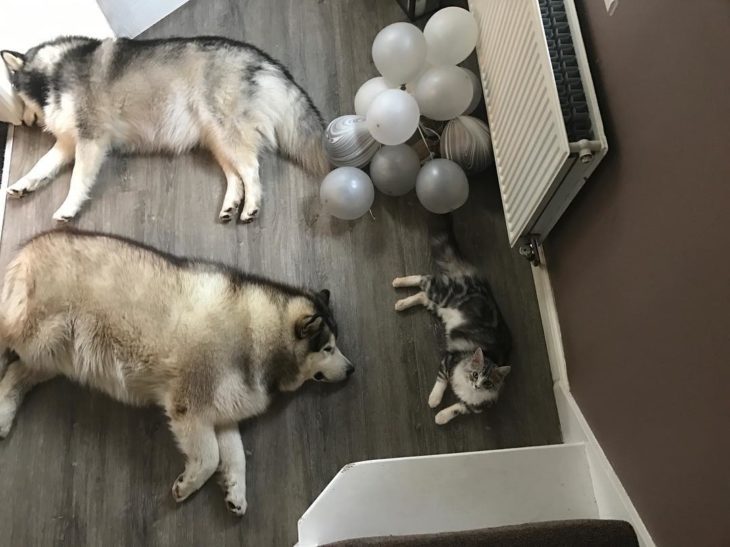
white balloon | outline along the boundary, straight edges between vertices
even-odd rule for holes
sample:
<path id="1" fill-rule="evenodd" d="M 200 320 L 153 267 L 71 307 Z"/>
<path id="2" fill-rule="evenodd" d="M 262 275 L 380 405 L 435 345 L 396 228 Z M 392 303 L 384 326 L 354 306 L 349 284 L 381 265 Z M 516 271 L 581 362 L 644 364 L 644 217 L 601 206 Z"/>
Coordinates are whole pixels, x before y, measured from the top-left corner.
<path id="1" fill-rule="evenodd" d="M 339 167 L 330 172 L 324 179 L 320 188 L 320 199 L 324 208 L 329 214 L 344 220 L 353 220 L 362 216 L 370 209 L 374 200 L 374 190 L 372 182 L 366 173 L 355 167 Z"/>
<path id="2" fill-rule="evenodd" d="M 384 91 L 391 88 L 398 87 L 388 83 L 383 77 L 375 77 L 365 82 L 358 90 L 355 96 L 354 101 L 355 113 L 360 116 L 366 116 L 368 110 L 375 97 Z"/>
<path id="3" fill-rule="evenodd" d="M 370 176 L 376 188 L 386 195 L 395 196 L 404 195 L 414 188 L 420 167 L 420 160 L 415 150 L 406 144 L 402 144 L 394 146 L 384 146 L 374 155 L 370 165 Z"/>
<path id="4" fill-rule="evenodd" d="M 428 70 L 434 66 L 429 63 L 425 62 L 417 75 L 410 81 L 406 82 L 405 86 L 405 90 L 412 95 L 414 95 L 416 86 L 418 81 L 423 74 Z"/>
<path id="5" fill-rule="evenodd" d="M 441 121 L 452 119 L 462 114 L 471 103 L 473 92 L 472 83 L 465 71 L 461 67 L 449 66 L 438 66 L 428 70 L 421 76 L 416 84 L 414 95 L 420 108 L 421 113 L 428 118 Z"/>
<path id="6" fill-rule="evenodd" d="M 478 35 L 478 26 L 473 16 L 469 11 L 456 7 L 448 7 L 438 11 L 430 18 L 423 31 L 428 47 L 427 60 L 434 65 L 455 65 L 466 59 L 475 47 Z"/>
<path id="7" fill-rule="evenodd" d="M 455 162 L 445 159 L 435 159 L 425 163 L 417 175 L 416 189 L 417 197 L 423 206 L 432 213 L 443 214 L 450 212 L 462 206 L 468 198 L 469 192 L 468 180 L 463 170 Z"/>
<path id="8" fill-rule="evenodd" d="M 372 48 L 372 56 L 376 67 L 385 79 L 398 85 L 405 83 L 417 75 L 426 58 L 426 42 L 423 34 L 417 27 L 408 23 L 400 22 L 389 25 L 380 31 L 375 38 Z"/>
<path id="9" fill-rule="evenodd" d="M 379 142 L 386 145 L 395 145 L 403 143 L 409 139 L 417 129 L 420 116 L 418 104 L 414 98 L 406 92 L 398 89 L 389 89 L 379 94 L 372 103 L 367 113 L 367 126 L 372 136 Z"/>
<path id="10" fill-rule="evenodd" d="M 463 113 L 463 115 L 468 115 L 472 113 L 477 107 L 480 103 L 482 98 L 483 91 L 482 90 L 482 84 L 480 78 L 472 71 L 468 69 L 461 67 L 464 72 L 468 75 L 472 84 L 473 93 L 472 94 L 472 99 L 468 107 Z"/>

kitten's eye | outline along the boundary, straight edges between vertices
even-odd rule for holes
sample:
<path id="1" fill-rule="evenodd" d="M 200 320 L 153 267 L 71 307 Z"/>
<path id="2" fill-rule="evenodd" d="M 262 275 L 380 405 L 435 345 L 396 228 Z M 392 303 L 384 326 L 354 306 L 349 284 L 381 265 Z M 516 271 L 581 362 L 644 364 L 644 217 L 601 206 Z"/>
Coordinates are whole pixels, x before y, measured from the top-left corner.
<path id="1" fill-rule="evenodd" d="M 476 371 L 471 373 L 471 378 L 474 380 L 478 379 L 479 374 Z"/>

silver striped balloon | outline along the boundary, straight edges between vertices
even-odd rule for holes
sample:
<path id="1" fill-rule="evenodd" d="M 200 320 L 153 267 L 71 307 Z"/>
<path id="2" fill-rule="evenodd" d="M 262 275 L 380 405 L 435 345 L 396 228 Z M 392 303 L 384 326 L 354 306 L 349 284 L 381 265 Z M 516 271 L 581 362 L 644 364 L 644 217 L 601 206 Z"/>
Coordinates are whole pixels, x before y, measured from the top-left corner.
<path id="1" fill-rule="evenodd" d="M 368 164 L 381 145 L 371 135 L 367 127 L 365 117 L 354 115 L 344 115 L 333 120 L 328 126 L 325 132 L 325 149 L 328 157 L 332 164 L 339 167 L 343 166 L 362 167 Z"/>
<path id="2" fill-rule="evenodd" d="M 440 151 L 442 157 L 454 161 L 468 173 L 477 173 L 486 169 L 493 161 L 491 137 L 487 124 L 478 118 L 467 116 L 460 116 L 450 121 L 446 126 L 441 136 Z"/>

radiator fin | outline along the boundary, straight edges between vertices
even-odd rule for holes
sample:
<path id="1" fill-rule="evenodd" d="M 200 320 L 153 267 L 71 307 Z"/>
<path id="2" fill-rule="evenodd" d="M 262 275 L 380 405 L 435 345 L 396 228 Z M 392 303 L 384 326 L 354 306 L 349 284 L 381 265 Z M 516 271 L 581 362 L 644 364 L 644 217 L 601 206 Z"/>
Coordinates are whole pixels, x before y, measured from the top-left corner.
<path id="1" fill-rule="evenodd" d="M 515 245 L 521 236 L 525 234 L 540 213 L 540 209 L 557 176 L 569 155 L 568 139 L 545 36 L 538 0 L 469 0 L 469 6 L 477 21 L 480 34 L 477 49 L 494 151 L 495 162 L 500 184 L 510 244 Z"/>

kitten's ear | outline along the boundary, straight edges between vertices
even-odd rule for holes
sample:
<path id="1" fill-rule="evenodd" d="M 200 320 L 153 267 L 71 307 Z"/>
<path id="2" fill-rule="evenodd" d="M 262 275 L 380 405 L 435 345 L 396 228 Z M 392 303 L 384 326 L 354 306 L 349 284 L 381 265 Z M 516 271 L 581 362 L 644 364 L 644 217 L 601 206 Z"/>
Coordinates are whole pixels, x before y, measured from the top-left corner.
<path id="1" fill-rule="evenodd" d="M 510 372 L 511 370 L 511 366 L 501 366 L 494 369 L 494 374 L 496 374 L 499 378 L 503 380 Z"/>
<path id="2" fill-rule="evenodd" d="M 479 346 L 473 354 L 471 363 L 475 368 L 479 368 L 483 367 L 484 363 L 484 357 L 483 350 Z"/>
<path id="3" fill-rule="evenodd" d="M 13 71 L 17 71 L 21 70 L 25 62 L 25 58 L 23 54 L 13 51 L 7 50 L 3 50 L 0 54 L 4 62 L 9 69 Z"/>

